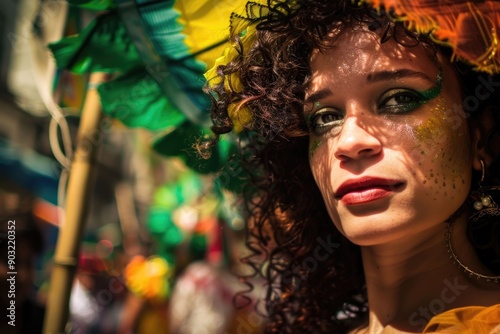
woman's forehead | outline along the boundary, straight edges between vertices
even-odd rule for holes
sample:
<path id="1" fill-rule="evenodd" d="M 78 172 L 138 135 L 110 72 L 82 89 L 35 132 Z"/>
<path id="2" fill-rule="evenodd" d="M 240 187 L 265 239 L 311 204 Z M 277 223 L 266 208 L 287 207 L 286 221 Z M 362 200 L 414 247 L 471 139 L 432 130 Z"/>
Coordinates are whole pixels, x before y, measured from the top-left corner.
<path id="1" fill-rule="evenodd" d="M 330 33 L 325 40 L 325 48 L 313 50 L 311 57 L 311 64 L 313 77 L 317 71 L 323 71 L 328 70 L 337 74 L 344 74 L 349 75 L 356 72 L 369 72 L 375 69 L 381 70 L 382 69 L 389 70 L 404 67 L 414 68 L 426 72 L 436 72 L 436 69 L 442 65 L 438 63 L 435 51 L 431 49 L 422 43 L 414 44 L 410 46 L 404 41 L 391 38 L 382 42 L 379 31 L 370 31 L 366 25 L 360 25 L 355 27 L 345 27 L 342 29 L 334 28 Z"/>

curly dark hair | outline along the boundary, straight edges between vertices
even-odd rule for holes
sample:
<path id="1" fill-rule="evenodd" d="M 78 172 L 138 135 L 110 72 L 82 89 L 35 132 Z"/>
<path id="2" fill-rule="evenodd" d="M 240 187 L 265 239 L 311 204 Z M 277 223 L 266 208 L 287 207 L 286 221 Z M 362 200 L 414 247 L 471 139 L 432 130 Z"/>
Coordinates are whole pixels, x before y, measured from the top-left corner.
<path id="1" fill-rule="evenodd" d="M 329 31 L 339 24 L 347 28 L 355 22 L 363 22 L 372 30 L 380 32 L 381 41 L 399 38 L 401 30 L 417 44 L 421 43 L 431 46 L 438 52 L 450 55 L 450 50 L 438 47 L 425 35 L 418 35 L 406 29 L 403 23 L 393 23 L 384 12 L 375 12 L 367 6 L 354 5 L 351 0 L 325 1 L 304 0 L 300 1 L 269 1 L 267 14 L 256 20 L 257 28 L 256 40 L 249 49 L 243 51 L 243 43 L 239 43 L 238 56 L 226 65 L 217 67 L 218 77 L 226 81 L 209 88 L 214 101 L 212 111 L 213 131 L 217 137 L 232 130 L 232 122 L 227 111 L 230 104 L 243 105 L 251 110 L 253 121 L 246 132 L 241 135 L 241 156 L 250 181 L 244 192 L 250 215 L 247 244 L 254 254 L 243 260 L 255 269 L 255 275 L 262 275 L 268 284 L 265 305 L 268 320 L 266 333 L 344 333 L 367 322 L 368 307 L 360 249 L 340 234 L 332 223 L 311 172 L 308 159 L 309 141 L 303 113 L 305 93 L 311 74 L 309 60 L 313 50 L 325 48 L 324 40 Z M 491 94 L 472 115 L 471 120 L 479 119 L 482 110 L 491 110 L 495 124 L 487 139 L 494 160 L 487 173 L 491 184 L 500 184 L 499 137 L 500 112 L 490 106 L 499 105 L 498 94 Z M 463 96 L 474 93 L 479 81 L 478 73 L 457 65 L 456 74 L 463 79 Z M 486 261 L 498 261 L 500 253 L 497 239 L 496 250 L 481 258 Z M 239 90 L 231 80 L 235 74 L 244 88 Z M 493 235 L 481 230 L 480 235 Z M 239 42 L 239 37 L 234 35 L 234 41 Z M 498 263 L 494 270 L 500 273 Z"/>

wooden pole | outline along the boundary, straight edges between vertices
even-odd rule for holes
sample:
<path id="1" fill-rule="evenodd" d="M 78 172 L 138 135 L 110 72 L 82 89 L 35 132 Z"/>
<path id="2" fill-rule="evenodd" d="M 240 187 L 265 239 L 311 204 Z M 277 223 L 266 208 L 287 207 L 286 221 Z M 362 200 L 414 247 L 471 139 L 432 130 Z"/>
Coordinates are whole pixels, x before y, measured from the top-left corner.
<path id="1" fill-rule="evenodd" d="M 77 144 L 70 170 L 65 207 L 65 218 L 60 228 L 54 257 L 47 303 L 47 310 L 44 322 L 44 334 L 64 334 L 69 315 L 69 301 L 72 287 L 78 263 L 80 245 L 88 210 L 91 171 L 93 170 L 97 149 L 104 135 L 103 130 L 98 128 L 102 118 L 102 110 L 97 90 L 92 88 L 87 91 L 82 112 L 77 138 Z M 107 74 L 99 73 L 92 73 L 89 80 L 93 84 L 104 82 Z"/>

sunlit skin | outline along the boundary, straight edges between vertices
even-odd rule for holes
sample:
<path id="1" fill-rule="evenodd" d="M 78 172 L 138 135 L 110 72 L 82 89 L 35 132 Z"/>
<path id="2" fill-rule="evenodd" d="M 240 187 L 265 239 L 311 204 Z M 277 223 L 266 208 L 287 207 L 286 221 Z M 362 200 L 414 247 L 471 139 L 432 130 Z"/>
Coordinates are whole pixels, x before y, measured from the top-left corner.
<path id="1" fill-rule="evenodd" d="M 422 306 L 427 306 L 442 293 L 445 280 L 455 280 L 467 286 L 453 302 L 445 303 L 445 310 L 468 305 L 490 305 L 500 302 L 498 290 L 489 291 L 479 283 L 470 281 L 449 259 L 444 242 L 445 220 L 460 208 L 468 195 L 473 167 L 478 166 L 479 158 L 469 131 L 464 111 L 457 105 L 461 98 L 458 82 L 450 66 L 441 56 L 425 46 L 405 47 L 393 40 L 380 44 L 380 36 L 361 26 L 341 33 L 332 32 L 330 37 L 333 47 L 313 53 L 311 60 L 312 80 L 306 95 L 305 116 L 310 132 L 310 166 L 331 218 L 338 230 L 354 243 L 361 246 L 367 285 L 370 310 L 370 322 L 359 332 L 378 333 L 404 332 L 415 333 L 423 329 L 409 318 Z M 473 254 L 464 232 L 467 217 L 463 214 L 455 223 L 453 243 L 460 246 L 459 254 L 470 267 L 484 273 L 489 273 Z M 368 185 L 359 186 L 355 185 L 339 193 L 341 185 L 358 179 L 371 180 Z"/>
<path id="2" fill-rule="evenodd" d="M 398 239 L 406 228 L 415 231 L 415 221 L 424 222 L 418 225 L 422 229 L 443 221 L 459 208 L 469 192 L 471 166 L 470 141 L 465 116 L 461 116 L 461 124 L 453 128 L 447 119 L 447 113 L 458 110 L 447 110 L 446 106 L 459 99 L 457 83 L 448 84 L 441 88 L 438 96 L 415 107 L 410 103 L 397 103 L 398 99 L 418 99 L 409 93 L 422 93 L 435 87 L 440 70 L 431 53 L 423 47 L 407 48 L 393 41 L 379 45 L 379 37 L 373 33 L 359 32 L 348 35 L 342 34 L 337 42 L 339 46 L 322 53 L 314 54 L 312 65 L 314 75 L 309 95 L 327 88 L 330 92 L 320 100 L 321 107 L 315 107 L 307 113 L 311 123 L 311 142 L 322 141 L 311 156 L 311 166 L 333 220 L 339 229 L 352 241 L 363 246 Z M 347 205 L 335 197 L 335 192 L 343 182 L 367 176 L 393 180 L 397 183 L 393 192 L 383 199 L 360 205 Z M 443 64 L 443 75 L 447 80 L 451 75 L 449 68 Z M 320 125 L 326 126 L 327 132 L 319 133 L 313 127 Z M 380 73 L 401 73 L 390 77 L 380 77 Z M 327 120 L 339 117 L 338 125 Z M 358 219 L 367 215 L 370 219 Z"/>

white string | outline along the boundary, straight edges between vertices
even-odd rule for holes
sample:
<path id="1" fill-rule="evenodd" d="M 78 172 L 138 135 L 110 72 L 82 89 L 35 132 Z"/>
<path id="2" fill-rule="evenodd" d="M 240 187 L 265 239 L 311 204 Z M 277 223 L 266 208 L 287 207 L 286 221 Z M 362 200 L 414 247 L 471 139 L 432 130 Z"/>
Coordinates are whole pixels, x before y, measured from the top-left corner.
<path id="1" fill-rule="evenodd" d="M 69 128 L 65 118 L 64 117 L 58 122 L 55 117 L 51 113 L 51 118 L 49 128 L 49 141 L 51 150 L 54 156 L 61 165 L 66 169 L 70 169 L 71 160 L 67 157 L 72 155 L 71 139 L 69 132 Z M 59 141 L 58 134 L 58 125 L 60 126 L 63 143 L 65 152 L 62 151 Z"/>
<path id="2" fill-rule="evenodd" d="M 31 67 L 35 85 L 44 106 L 51 116 L 51 120 L 49 126 L 49 142 L 51 150 L 54 156 L 63 168 L 59 179 L 58 188 L 58 220 L 60 224 L 64 222 L 64 214 L 66 187 L 69 170 L 71 166 L 71 159 L 73 151 L 70 133 L 66 118 L 60 106 L 55 102 L 52 90 L 43 86 L 46 82 L 40 79 L 49 74 L 55 73 L 56 69 L 56 64 L 52 57 L 48 58 L 52 60 L 46 63 L 46 67 L 40 68 L 39 64 L 40 62 L 36 57 L 37 52 L 30 52 Z M 63 1 L 59 10 L 63 11 L 63 15 L 67 15 L 67 6 Z M 59 128 L 64 148 L 64 153 L 61 148 L 58 133 Z M 39 6 L 38 11 L 42 10 Z"/>

